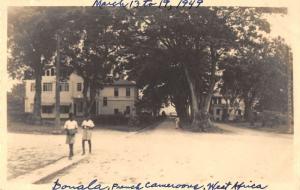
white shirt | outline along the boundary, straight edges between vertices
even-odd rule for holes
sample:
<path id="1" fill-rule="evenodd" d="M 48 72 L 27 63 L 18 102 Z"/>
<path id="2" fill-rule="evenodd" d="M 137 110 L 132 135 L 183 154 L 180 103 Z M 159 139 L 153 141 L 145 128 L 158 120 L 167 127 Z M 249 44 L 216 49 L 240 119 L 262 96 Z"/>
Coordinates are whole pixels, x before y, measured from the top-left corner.
<path id="1" fill-rule="evenodd" d="M 77 121 L 73 120 L 74 121 L 68 120 L 67 120 L 64 125 L 64 129 L 77 129 L 78 127 Z"/>
<path id="2" fill-rule="evenodd" d="M 90 119 L 88 120 L 84 120 L 81 125 L 82 127 L 87 126 L 85 127 L 93 128 L 95 126 L 92 120 Z"/>

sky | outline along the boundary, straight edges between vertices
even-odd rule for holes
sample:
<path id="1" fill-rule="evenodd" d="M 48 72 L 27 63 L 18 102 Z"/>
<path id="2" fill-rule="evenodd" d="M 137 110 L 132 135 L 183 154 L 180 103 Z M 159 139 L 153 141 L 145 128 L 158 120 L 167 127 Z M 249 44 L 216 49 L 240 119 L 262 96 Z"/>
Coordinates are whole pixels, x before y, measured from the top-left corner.
<path id="1" fill-rule="evenodd" d="M 273 14 L 266 17 L 269 22 L 270 22 L 271 28 L 271 34 L 270 32 L 271 37 L 275 37 L 279 35 L 279 36 L 283 37 L 286 41 L 288 45 L 291 45 L 292 37 L 289 27 L 292 26 L 289 24 L 289 20 L 290 20 L 288 15 Z"/>

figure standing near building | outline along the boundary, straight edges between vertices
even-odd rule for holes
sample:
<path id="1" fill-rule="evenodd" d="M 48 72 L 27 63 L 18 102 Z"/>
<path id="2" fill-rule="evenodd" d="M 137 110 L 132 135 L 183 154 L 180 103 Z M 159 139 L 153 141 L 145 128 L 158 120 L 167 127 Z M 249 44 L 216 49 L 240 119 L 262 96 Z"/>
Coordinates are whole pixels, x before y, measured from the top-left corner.
<path id="1" fill-rule="evenodd" d="M 180 119 L 181 118 L 177 117 L 175 119 L 175 127 L 177 130 L 180 126 Z"/>
<path id="2" fill-rule="evenodd" d="M 64 127 L 64 128 L 66 131 L 66 144 L 70 145 L 69 146 L 69 159 L 71 160 L 74 154 L 73 151 L 73 147 L 75 140 L 75 136 L 77 132 L 78 126 L 77 121 L 75 121 L 72 113 L 69 114 L 69 119 L 65 122 Z"/>
<path id="3" fill-rule="evenodd" d="M 85 115 L 85 120 L 83 121 L 81 125 L 83 129 L 82 138 L 82 155 L 86 154 L 85 153 L 85 141 L 87 141 L 89 146 L 89 152 L 91 155 L 91 149 L 92 147 L 91 142 L 92 130 L 94 127 L 95 126 L 93 121 L 91 120 L 91 116 L 88 114 Z"/>
<path id="4" fill-rule="evenodd" d="M 127 105 L 126 109 L 125 109 L 123 114 L 125 118 L 129 119 L 130 117 L 130 113 L 131 115 L 130 111 L 130 107 L 128 106 Z"/>

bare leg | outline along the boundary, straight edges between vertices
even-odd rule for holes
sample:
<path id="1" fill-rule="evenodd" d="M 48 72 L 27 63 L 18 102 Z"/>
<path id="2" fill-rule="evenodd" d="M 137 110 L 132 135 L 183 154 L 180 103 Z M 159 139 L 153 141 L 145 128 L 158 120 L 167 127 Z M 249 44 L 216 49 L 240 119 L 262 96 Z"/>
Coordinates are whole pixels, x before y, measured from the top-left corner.
<path id="1" fill-rule="evenodd" d="M 69 159 L 71 159 L 73 155 L 73 144 L 69 144 Z"/>
<path id="2" fill-rule="evenodd" d="M 85 140 L 82 140 L 82 152 L 83 150 L 82 155 L 86 154 L 85 153 Z"/>
<path id="3" fill-rule="evenodd" d="M 91 140 L 88 140 L 89 148 L 89 152 L 91 155 Z"/>

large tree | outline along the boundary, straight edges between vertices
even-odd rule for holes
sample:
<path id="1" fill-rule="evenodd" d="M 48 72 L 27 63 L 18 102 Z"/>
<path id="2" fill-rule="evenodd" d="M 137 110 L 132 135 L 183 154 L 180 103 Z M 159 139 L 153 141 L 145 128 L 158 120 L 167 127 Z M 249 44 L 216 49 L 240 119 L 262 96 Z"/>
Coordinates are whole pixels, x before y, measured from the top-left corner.
<path id="1" fill-rule="evenodd" d="M 287 112 L 288 90 L 288 64 L 291 64 L 289 58 L 290 50 L 282 38 L 277 38 L 275 39 L 265 39 L 261 48 L 251 49 L 244 50 L 244 54 L 239 56 L 235 56 L 225 65 L 226 69 L 223 74 L 223 82 L 221 85 L 221 91 L 224 95 L 228 95 L 232 97 L 232 100 L 237 99 L 244 101 L 245 107 L 245 119 L 248 119 L 249 113 L 256 107 L 261 111 L 266 110 L 270 110 L 283 112 Z"/>
<path id="2" fill-rule="evenodd" d="M 29 73 L 35 81 L 35 91 L 33 117 L 35 121 L 41 121 L 41 78 L 45 65 L 51 62 L 55 48 L 55 32 L 57 29 L 59 19 L 55 19 L 55 10 L 38 7 L 25 8 L 17 8 L 9 8 L 8 15 L 8 65 L 8 71 L 11 77 L 14 78 L 23 79 L 24 75 L 24 72 Z"/>
<path id="3" fill-rule="evenodd" d="M 108 8 L 103 9 L 87 8 L 81 8 L 74 11 L 72 14 L 81 16 L 74 17 L 74 20 L 65 27 L 73 33 L 68 34 L 72 42 L 64 45 L 63 53 L 68 59 L 70 68 L 83 78 L 83 86 L 84 110 L 86 113 L 90 112 L 95 102 L 95 98 L 97 93 L 97 89 L 102 88 L 104 83 L 111 82 L 109 75 L 111 75 L 117 60 L 116 50 L 118 50 L 118 46 L 116 42 L 116 34 L 112 28 L 114 21 L 113 22 L 114 9 Z"/>
<path id="4" fill-rule="evenodd" d="M 216 83 L 219 77 L 217 75 L 218 66 L 223 54 L 231 48 L 235 36 L 233 31 L 227 26 L 224 18 L 218 16 L 219 12 L 211 8 L 205 8 L 200 10 L 181 9 L 174 11 L 170 11 L 155 9 L 139 9 L 132 13 L 132 25 L 136 26 L 136 30 L 130 39 L 133 46 L 128 46 L 131 51 L 132 56 L 130 61 L 133 61 L 137 64 L 131 65 L 133 72 L 137 68 L 144 68 L 139 70 L 146 71 L 148 76 L 152 74 L 157 77 L 156 81 L 160 81 L 164 85 L 175 88 L 169 91 L 176 109 L 187 110 L 186 102 L 190 104 L 192 115 L 193 126 L 203 128 L 210 123 L 207 117 L 211 98 Z M 150 73 L 145 68 L 155 68 L 157 64 L 161 71 L 165 71 L 164 75 L 161 75 L 157 76 L 157 72 Z M 184 97 L 179 94 L 186 89 L 187 86 L 188 93 Z M 198 123 L 200 119 L 207 122 Z M 185 84 L 179 87 L 178 84 Z M 186 111 L 181 111 L 184 115 Z M 176 76 L 172 73 L 177 72 Z M 178 83 L 179 79 L 182 82 Z M 169 76 L 170 78 L 164 76 Z"/>
<path id="5" fill-rule="evenodd" d="M 187 107 L 191 107 L 192 125 L 196 128 L 204 128 L 209 125 L 209 120 L 208 113 L 212 96 L 221 80 L 223 71 L 226 71 L 224 76 L 235 81 L 240 76 L 243 81 L 248 81 L 248 86 L 263 85 L 255 82 L 258 78 L 254 75 L 261 76 L 265 75 L 255 66 L 262 61 L 254 60 L 265 58 L 266 49 L 265 51 L 266 44 L 265 35 L 270 32 L 270 27 L 268 22 L 262 16 L 262 10 L 253 8 L 212 8 L 206 7 L 199 10 L 180 9 L 168 11 L 161 9 L 140 9 L 127 11 L 128 13 L 123 25 L 129 30 L 122 32 L 124 40 L 123 47 L 127 48 L 126 57 L 129 61 L 125 64 L 131 77 L 141 80 L 144 86 L 154 83 L 158 86 L 164 86 L 172 90 L 167 91 L 176 108 L 183 110 Z M 256 88 L 249 87 L 249 91 L 238 89 L 227 89 L 225 93 L 233 99 L 244 94 L 247 105 L 254 101 L 252 97 L 255 92 L 251 92 Z M 239 67 L 233 66 L 245 62 L 250 62 L 247 65 L 249 73 L 239 72 Z M 246 84 L 243 88 L 248 88 Z M 189 93 L 179 93 L 184 91 Z M 252 78 L 250 73 L 254 74 Z"/>

